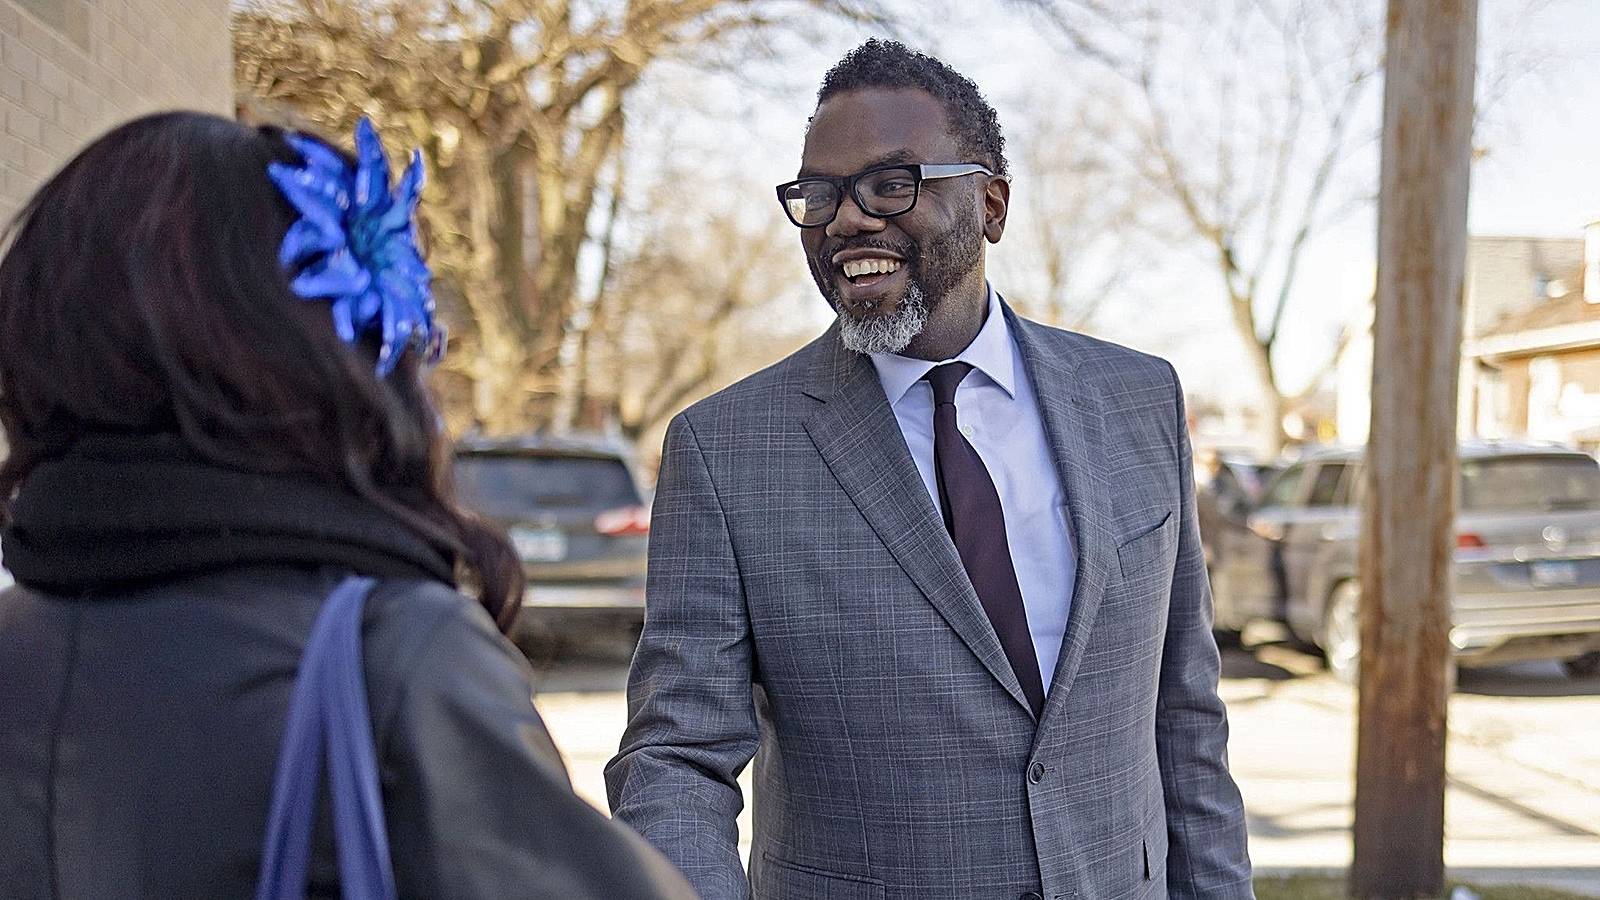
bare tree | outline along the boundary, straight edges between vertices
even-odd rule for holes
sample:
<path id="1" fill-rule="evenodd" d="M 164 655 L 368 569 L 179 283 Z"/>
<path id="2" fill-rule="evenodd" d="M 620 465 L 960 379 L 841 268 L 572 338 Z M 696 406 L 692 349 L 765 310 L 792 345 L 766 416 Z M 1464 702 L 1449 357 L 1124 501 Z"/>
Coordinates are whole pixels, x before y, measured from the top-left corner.
<path id="1" fill-rule="evenodd" d="M 1178 237 L 1205 252 L 1223 290 L 1233 325 L 1264 395 L 1277 446 L 1284 440 L 1280 422 L 1302 398 L 1288 392 L 1273 361 L 1304 255 L 1318 233 L 1338 216 L 1370 200 L 1371 192 L 1344 179 L 1358 151 L 1371 146 L 1375 132 L 1370 109 L 1382 64 L 1381 13 L 1370 0 L 1222 0 L 1208 4 L 1154 2 L 1116 6 L 1088 0 L 1037 3 L 1079 54 L 1119 84 L 1131 112 L 1121 144 L 1127 173 L 1154 192 L 1172 212 Z M 1305 390 L 1315 391 L 1320 375 Z"/>
<path id="2" fill-rule="evenodd" d="M 1143 230 L 1138 217 L 1152 199 L 1143 186 L 1117 176 L 1113 145 L 1108 138 L 1123 117 L 1118 107 L 1089 97 L 1070 107 L 1037 95 L 1023 105 L 1037 111 L 1011 138 L 1017 150 L 1012 161 L 1019 188 L 1013 195 L 1005 254 L 997 260 L 1006 273 L 1005 282 L 1021 285 L 1016 296 L 1007 298 L 1024 314 L 1071 330 L 1090 331 L 1100 310 L 1150 265 L 1141 255 Z"/>
<path id="3" fill-rule="evenodd" d="M 423 146 L 434 177 L 426 193 L 426 229 L 441 284 L 441 299 L 463 352 L 454 352 L 449 373 L 469 384 L 472 424 L 492 433 L 543 426 L 551 420 L 562 385 L 561 358 L 582 294 L 580 257 L 592 244 L 605 175 L 624 145 L 628 98 L 648 68 L 665 59 L 680 58 L 817 13 L 877 22 L 873 0 L 271 0 L 250 0 L 235 16 L 236 80 L 245 96 L 290 109 L 307 122 L 342 133 L 361 115 L 377 115 L 394 141 Z"/>
<path id="4" fill-rule="evenodd" d="M 780 217 L 738 202 L 741 196 L 766 196 L 766 192 L 728 191 L 720 204 L 697 212 L 691 229 L 676 216 L 638 217 L 640 238 L 618 263 L 592 310 L 589 350 L 580 362 L 579 424 L 589 427 L 613 427 L 635 441 L 656 432 L 685 405 L 794 349 L 806 338 L 784 324 L 784 308 L 814 301 L 796 249 L 793 231 Z M 686 180 L 669 178 L 660 180 L 646 198 L 647 207 L 672 208 Z"/>
<path id="5" fill-rule="evenodd" d="M 1175 227 L 1171 237 L 1203 252 L 1221 287 L 1249 365 L 1261 386 L 1274 444 L 1281 446 L 1283 416 L 1317 390 L 1337 360 L 1341 338 L 1308 382 L 1296 392 L 1284 383 L 1278 353 L 1291 303 L 1302 286 L 1302 265 L 1308 250 L 1329 225 L 1357 211 L 1370 213 L 1376 196 L 1374 156 L 1379 130 L 1378 92 L 1384 59 L 1385 5 L 1379 0 L 1219 0 L 1201 5 L 1180 0 L 1014 0 L 1043 19 L 1062 43 L 1064 59 L 1098 78 L 1097 85 L 1121 93 L 1129 113 L 1120 145 L 1127 165 L 1121 170 L 1162 197 Z M 1530 70 L 1527 41 L 1504 40 L 1482 71 L 1478 120 Z M 1506 21 L 1533 16 L 1548 5 L 1547 0 L 1516 0 L 1505 5 Z"/>
<path id="6" fill-rule="evenodd" d="M 730 128 L 724 123 L 752 121 L 762 105 L 800 103 L 795 85 L 760 87 L 742 72 L 717 75 L 728 91 L 709 91 L 704 67 L 672 64 L 658 69 L 641 88 L 636 114 L 630 119 L 630 144 L 609 180 L 596 287 L 581 298 L 563 370 L 569 378 L 557 426 L 619 431 L 647 448 L 656 443 L 668 419 L 686 405 L 793 350 L 809 336 L 807 317 L 790 313 L 823 306 L 811 293 L 794 232 L 779 210 L 769 184 L 753 178 L 748 158 L 726 148 L 758 137 L 758 129 Z M 687 110 L 685 97 L 700 98 Z"/>

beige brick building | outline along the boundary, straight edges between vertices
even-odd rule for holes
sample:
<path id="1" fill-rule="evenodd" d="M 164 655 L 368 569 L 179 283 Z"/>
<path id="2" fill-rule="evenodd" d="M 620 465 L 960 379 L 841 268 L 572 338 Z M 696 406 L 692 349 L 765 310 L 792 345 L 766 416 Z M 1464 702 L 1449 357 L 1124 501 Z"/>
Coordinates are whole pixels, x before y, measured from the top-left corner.
<path id="1" fill-rule="evenodd" d="M 1458 430 L 1462 438 L 1531 438 L 1576 444 L 1590 450 L 1600 450 L 1600 222 L 1594 222 L 1581 238 L 1471 236 L 1467 254 L 1463 303 L 1463 337 Z M 1350 326 L 1354 334 L 1342 350 L 1337 369 L 1338 439 L 1345 443 L 1364 443 L 1367 437 L 1372 373 L 1372 308 L 1369 302 Z"/>
<path id="2" fill-rule="evenodd" d="M 120 122 L 157 109 L 188 108 L 231 115 L 233 107 L 231 46 L 228 27 L 230 0 L 0 0 L 0 221 L 7 221 L 38 185 L 94 137 Z"/>

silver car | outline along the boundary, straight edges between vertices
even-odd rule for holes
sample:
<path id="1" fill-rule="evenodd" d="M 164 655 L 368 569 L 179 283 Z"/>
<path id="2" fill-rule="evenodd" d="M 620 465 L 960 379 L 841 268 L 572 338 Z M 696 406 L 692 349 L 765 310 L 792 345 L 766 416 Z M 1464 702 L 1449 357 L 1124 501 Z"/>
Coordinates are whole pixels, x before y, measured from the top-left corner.
<path id="1" fill-rule="evenodd" d="M 1600 463 L 1582 452 L 1549 444 L 1490 442 L 1462 445 L 1454 598 L 1450 639 L 1457 663 L 1466 666 L 1529 660 L 1559 660 L 1572 678 L 1600 676 Z M 1332 672 L 1353 681 L 1360 650 L 1357 611 L 1360 600 L 1358 548 L 1363 455 L 1357 449 L 1319 452 L 1289 466 L 1272 482 L 1248 520 L 1248 530 L 1235 533 L 1214 574 L 1218 627 L 1237 630 L 1255 618 L 1283 621 L 1296 636 L 1323 649 Z"/>
<path id="2" fill-rule="evenodd" d="M 627 447 L 603 438 L 523 436 L 509 438 L 464 440 L 456 449 L 452 476 L 464 504 L 481 515 L 505 527 L 522 562 L 529 583 L 515 638 L 531 656 L 542 656 L 574 637 L 594 638 L 608 635 L 632 641 L 642 625 L 650 505 Z"/>

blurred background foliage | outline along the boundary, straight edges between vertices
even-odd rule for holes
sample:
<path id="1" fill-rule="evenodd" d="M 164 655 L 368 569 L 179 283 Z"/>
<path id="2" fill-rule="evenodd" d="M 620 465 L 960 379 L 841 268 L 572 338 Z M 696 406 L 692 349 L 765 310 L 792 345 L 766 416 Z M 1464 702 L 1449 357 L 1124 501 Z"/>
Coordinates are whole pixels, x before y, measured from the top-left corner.
<path id="1" fill-rule="evenodd" d="M 1306 260 L 1325 236 L 1373 214 L 1383 18 L 1379 0 L 1003 0 L 961 13 L 996 22 L 991 32 L 948 34 L 952 4 L 890 0 L 240 0 L 234 15 L 235 88 L 245 118 L 286 123 L 342 139 L 361 115 L 375 118 L 395 156 L 420 145 L 429 164 L 422 225 L 452 346 L 435 382 L 452 432 L 602 431 L 651 446 L 667 419 L 686 404 L 798 347 L 828 320 L 770 192 L 800 146 L 749 146 L 749 122 L 775 117 L 803 124 L 827 48 L 850 47 L 867 33 L 899 37 L 920 46 L 966 42 L 1003 64 L 1009 39 L 1028 29 L 1024 94 L 998 103 L 1017 179 L 1011 229 L 990 270 L 1015 307 L 1034 317 L 1168 354 L 1197 335 L 1188 307 L 1213 307 L 1214 343 L 1229 348 L 1229 380 L 1251 382 L 1259 446 L 1273 453 L 1291 438 L 1282 423 L 1326 386 L 1342 341 L 1338 316 L 1312 315 Z M 1491 42 L 1484 64 L 1484 116 L 1515 79 L 1538 73 L 1529 40 Z M 1533 13 L 1542 0 L 1502 0 L 1508 22 Z"/>

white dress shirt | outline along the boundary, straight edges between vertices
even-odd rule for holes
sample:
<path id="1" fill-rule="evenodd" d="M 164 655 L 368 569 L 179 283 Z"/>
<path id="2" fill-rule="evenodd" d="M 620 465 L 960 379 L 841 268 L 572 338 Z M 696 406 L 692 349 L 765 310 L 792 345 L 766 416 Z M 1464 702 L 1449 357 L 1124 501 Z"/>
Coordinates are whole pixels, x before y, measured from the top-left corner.
<path id="1" fill-rule="evenodd" d="M 1064 497 L 1033 388 L 999 302 L 990 287 L 986 320 L 973 342 L 953 359 L 975 367 L 958 386 L 955 400 L 960 431 L 977 451 L 995 484 L 1001 502 L 1007 538 L 1045 690 L 1049 690 L 1065 632 L 1075 578 L 1075 550 Z M 879 352 L 870 356 L 917 468 L 936 510 L 941 509 L 934 464 L 933 392 L 923 375 L 940 363 Z"/>

